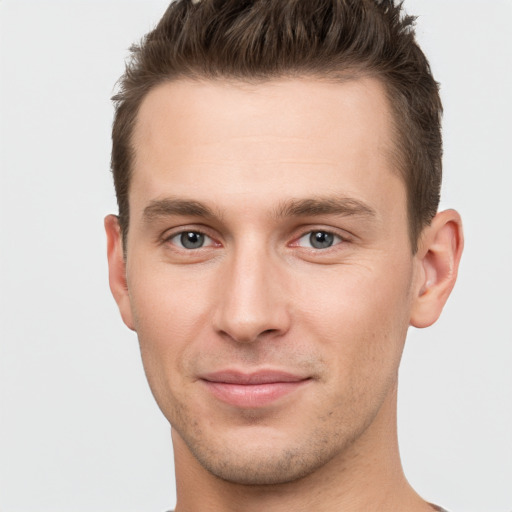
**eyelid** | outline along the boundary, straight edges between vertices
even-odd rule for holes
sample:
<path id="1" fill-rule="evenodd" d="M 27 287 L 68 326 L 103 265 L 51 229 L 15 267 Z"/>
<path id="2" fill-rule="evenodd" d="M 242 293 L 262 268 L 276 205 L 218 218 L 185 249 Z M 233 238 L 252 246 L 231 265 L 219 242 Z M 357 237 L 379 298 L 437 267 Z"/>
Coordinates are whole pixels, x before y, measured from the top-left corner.
<path id="1" fill-rule="evenodd" d="M 307 248 L 316 250 L 325 251 L 337 245 L 344 241 L 339 235 L 325 231 L 321 230 L 313 230 L 303 235 L 298 239 L 297 244 L 303 239 L 310 239 L 312 234 L 317 233 L 323 233 L 328 234 L 333 236 L 333 242 L 330 246 L 323 248 L 319 248 L 308 245 Z M 299 245 L 301 248 L 305 246 Z"/>
<path id="2" fill-rule="evenodd" d="M 210 232 L 213 231 L 206 226 L 200 225 L 184 225 L 166 229 L 159 238 L 159 243 L 164 244 L 170 244 L 179 250 L 190 252 L 213 247 L 221 247 L 224 245 L 218 240 L 219 236 Z M 300 247 L 307 250 L 311 250 L 317 252 L 326 252 L 342 243 L 348 243 L 352 241 L 353 235 L 345 231 L 330 227 L 316 227 L 304 226 L 297 231 L 291 242 L 287 244 L 290 247 Z M 330 234 L 340 240 L 334 242 L 332 246 L 323 249 L 319 249 L 312 247 L 306 247 L 299 245 L 299 241 L 304 237 L 315 232 L 321 232 Z M 188 232 L 200 233 L 210 240 L 208 244 L 196 249 L 187 249 L 175 243 L 171 242 L 172 239 Z"/>
<path id="3" fill-rule="evenodd" d="M 352 239 L 350 234 L 344 231 L 342 232 L 334 228 L 317 227 L 309 228 L 303 229 L 299 232 L 298 236 L 295 236 L 289 246 L 294 247 L 301 247 L 305 249 L 310 249 L 316 251 L 324 252 L 329 250 L 333 248 L 342 243 L 349 243 Z M 329 234 L 339 239 L 340 240 L 336 242 L 331 246 L 324 249 L 318 249 L 311 247 L 306 247 L 299 245 L 299 241 L 306 236 L 310 235 L 316 232 L 320 232 Z"/>
<path id="4" fill-rule="evenodd" d="M 175 234 L 167 240 L 177 246 L 181 250 L 191 251 L 203 249 L 212 246 L 213 241 L 208 235 L 194 231 L 187 230 L 187 231 Z M 182 234 L 194 233 L 202 236 L 204 243 L 200 247 L 190 248 L 186 247 L 181 243 L 180 238 L 184 235 Z M 176 243 L 172 241 L 176 239 Z"/>
<path id="5" fill-rule="evenodd" d="M 185 225 L 166 230 L 160 237 L 160 243 L 165 244 L 170 244 L 180 250 L 184 250 L 188 252 L 213 247 L 219 247 L 222 245 L 212 233 L 206 227 L 194 225 Z M 189 249 L 182 247 L 182 246 L 172 242 L 172 239 L 180 236 L 185 233 L 197 233 L 202 235 L 210 241 L 208 244 L 196 249 Z"/>

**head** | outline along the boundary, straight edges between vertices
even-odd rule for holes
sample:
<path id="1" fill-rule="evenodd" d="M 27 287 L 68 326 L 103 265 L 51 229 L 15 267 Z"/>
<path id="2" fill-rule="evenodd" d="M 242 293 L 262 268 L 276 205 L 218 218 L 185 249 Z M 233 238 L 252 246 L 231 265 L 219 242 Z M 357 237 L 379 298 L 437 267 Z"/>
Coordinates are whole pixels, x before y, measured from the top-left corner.
<path id="1" fill-rule="evenodd" d="M 392 446 L 398 368 L 408 326 L 426 327 L 437 319 L 454 283 L 462 245 L 459 215 L 451 211 L 436 214 L 440 177 L 439 97 L 425 58 L 414 42 L 410 18 L 402 17 L 398 6 L 366 0 L 204 1 L 173 2 L 156 29 L 134 51 L 134 60 L 122 81 L 114 126 L 113 168 L 121 215 L 106 218 L 111 287 L 126 324 L 138 333 L 144 367 L 157 402 L 172 425 L 176 451 L 222 479 L 243 484 L 271 484 L 295 481 L 335 462 L 345 467 L 350 460 L 381 456 Z"/>

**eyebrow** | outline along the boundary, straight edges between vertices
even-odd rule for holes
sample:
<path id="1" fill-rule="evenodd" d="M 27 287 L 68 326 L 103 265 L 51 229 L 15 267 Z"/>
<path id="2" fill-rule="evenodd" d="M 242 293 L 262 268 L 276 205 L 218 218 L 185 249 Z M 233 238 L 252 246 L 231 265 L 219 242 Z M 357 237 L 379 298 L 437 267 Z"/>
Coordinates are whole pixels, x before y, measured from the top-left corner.
<path id="1" fill-rule="evenodd" d="M 197 201 L 172 198 L 166 198 L 164 199 L 151 201 L 149 205 L 143 210 L 143 218 L 145 222 L 150 222 L 158 218 L 176 215 L 208 218 L 212 218 L 216 216 L 212 209 L 202 203 Z"/>
<path id="2" fill-rule="evenodd" d="M 325 197 L 305 199 L 293 199 L 286 201 L 279 206 L 275 213 L 277 217 L 301 217 L 322 215 L 355 216 L 367 217 L 371 218 L 376 217 L 376 211 L 370 206 L 361 201 L 351 198 L 334 196 L 336 197 Z"/>
<path id="3" fill-rule="evenodd" d="M 322 215 L 376 217 L 376 210 L 361 201 L 351 198 L 334 196 L 336 197 L 327 197 L 300 199 L 290 199 L 280 204 L 274 211 L 274 216 L 278 218 L 315 216 Z M 175 215 L 199 217 L 210 219 L 220 217 L 209 207 L 198 201 L 173 198 L 165 198 L 158 200 L 154 200 L 143 210 L 143 220 L 148 223 L 156 219 Z"/>

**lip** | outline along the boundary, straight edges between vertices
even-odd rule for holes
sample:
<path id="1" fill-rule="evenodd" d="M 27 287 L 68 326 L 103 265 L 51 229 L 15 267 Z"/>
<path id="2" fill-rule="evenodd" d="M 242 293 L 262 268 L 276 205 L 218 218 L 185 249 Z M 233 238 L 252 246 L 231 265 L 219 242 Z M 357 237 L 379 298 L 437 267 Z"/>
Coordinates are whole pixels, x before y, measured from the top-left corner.
<path id="1" fill-rule="evenodd" d="M 311 381 L 311 378 L 280 371 L 269 370 L 247 373 L 236 371 L 228 370 L 201 375 L 200 379 L 214 397 L 223 402 L 236 407 L 247 408 L 254 408 L 266 406 L 291 393 L 298 390 Z"/>

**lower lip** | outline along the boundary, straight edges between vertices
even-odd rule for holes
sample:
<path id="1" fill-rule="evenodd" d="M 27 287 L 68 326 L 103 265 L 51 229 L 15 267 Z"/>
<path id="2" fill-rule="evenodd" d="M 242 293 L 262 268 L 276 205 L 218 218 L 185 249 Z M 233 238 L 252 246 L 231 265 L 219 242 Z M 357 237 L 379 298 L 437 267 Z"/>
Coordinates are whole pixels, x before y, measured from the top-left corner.
<path id="1" fill-rule="evenodd" d="M 258 384 L 234 384 L 221 382 L 203 381 L 214 396 L 221 401 L 237 407 L 250 408 L 262 407 L 271 403 L 303 387 L 310 379 L 291 382 L 281 382 Z"/>

